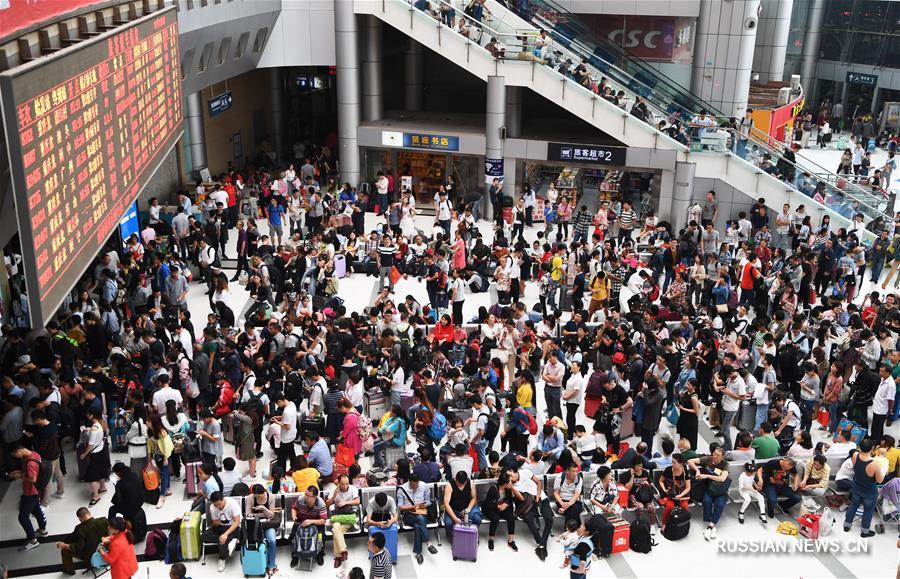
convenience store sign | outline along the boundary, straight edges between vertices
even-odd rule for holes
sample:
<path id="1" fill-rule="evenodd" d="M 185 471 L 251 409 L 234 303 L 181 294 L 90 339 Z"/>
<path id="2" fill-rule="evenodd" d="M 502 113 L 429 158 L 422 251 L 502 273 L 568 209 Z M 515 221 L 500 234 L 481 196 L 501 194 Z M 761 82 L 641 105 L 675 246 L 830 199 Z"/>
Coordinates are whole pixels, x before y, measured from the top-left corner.
<path id="1" fill-rule="evenodd" d="M 459 137 L 453 136 L 418 133 L 403 133 L 403 146 L 407 148 L 427 149 L 431 150 L 454 151 L 459 151 Z"/>

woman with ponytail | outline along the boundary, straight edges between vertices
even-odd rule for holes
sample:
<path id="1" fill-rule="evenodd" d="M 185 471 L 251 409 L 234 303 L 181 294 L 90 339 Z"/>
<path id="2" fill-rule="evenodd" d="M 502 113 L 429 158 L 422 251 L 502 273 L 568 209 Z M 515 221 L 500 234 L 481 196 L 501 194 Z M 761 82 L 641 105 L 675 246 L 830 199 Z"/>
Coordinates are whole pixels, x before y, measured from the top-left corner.
<path id="1" fill-rule="evenodd" d="M 120 517 L 116 517 L 109 520 L 108 526 L 109 536 L 103 537 L 99 551 L 104 560 L 110 565 L 111 579 L 129 579 L 137 573 L 138 567 L 134 545 L 134 539 L 130 528 L 124 519 Z"/>

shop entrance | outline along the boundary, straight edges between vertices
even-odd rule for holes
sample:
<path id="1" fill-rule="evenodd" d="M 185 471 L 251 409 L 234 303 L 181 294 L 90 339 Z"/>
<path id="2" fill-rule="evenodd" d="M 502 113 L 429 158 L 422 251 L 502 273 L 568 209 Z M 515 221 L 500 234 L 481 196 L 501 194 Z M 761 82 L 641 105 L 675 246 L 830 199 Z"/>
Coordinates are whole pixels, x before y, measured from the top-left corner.
<path id="1" fill-rule="evenodd" d="M 378 171 L 393 170 L 397 177 L 398 193 L 404 176 L 410 177 L 412 190 L 414 191 L 417 210 L 425 212 L 433 211 L 435 197 L 443 185 L 455 206 L 459 206 L 466 192 L 474 190 L 483 190 L 482 176 L 483 158 L 474 156 L 406 150 L 392 150 L 364 149 L 365 161 L 366 179 L 373 182 Z"/>
<path id="2" fill-rule="evenodd" d="M 596 212 L 601 202 L 630 201 L 642 217 L 650 210 L 657 211 L 659 194 L 659 176 L 657 172 L 644 172 L 615 168 L 580 165 L 567 165 L 544 162 L 525 161 L 523 165 L 524 181 L 535 191 L 538 198 L 546 200 L 546 194 L 551 182 L 555 184 L 561 198 L 566 195 L 570 201 L 574 200 L 577 206 L 586 205 L 589 211 Z"/>

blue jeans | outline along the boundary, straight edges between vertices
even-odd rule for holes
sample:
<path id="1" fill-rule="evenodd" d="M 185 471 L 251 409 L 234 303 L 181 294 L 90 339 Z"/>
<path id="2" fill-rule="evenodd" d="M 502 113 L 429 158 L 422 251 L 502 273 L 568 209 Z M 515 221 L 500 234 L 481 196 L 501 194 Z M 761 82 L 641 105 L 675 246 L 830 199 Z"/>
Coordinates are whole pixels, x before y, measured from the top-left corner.
<path id="1" fill-rule="evenodd" d="M 727 500 L 727 496 L 712 497 L 707 493 L 705 493 L 702 500 L 703 504 L 703 520 L 708 523 L 717 524 L 724 510 Z"/>
<path id="2" fill-rule="evenodd" d="M 844 527 L 847 528 L 852 525 L 858 509 L 861 504 L 864 510 L 861 522 L 861 527 L 863 531 L 869 531 L 875 508 L 877 495 L 873 493 L 871 496 L 864 496 L 856 492 L 852 492 L 850 504 L 845 516 Z"/>
<path id="3" fill-rule="evenodd" d="M 830 405 L 829 410 L 829 419 L 828 430 L 833 433 L 837 431 L 840 422 L 841 416 L 841 409 L 842 405 L 838 400 Z"/>
<path id="4" fill-rule="evenodd" d="M 39 494 L 27 496 L 23 495 L 20 499 L 18 520 L 26 535 L 26 539 L 30 541 L 36 538 L 36 534 L 30 519 L 33 515 L 38 523 L 39 529 L 46 529 L 46 519 L 40 505 Z"/>
<path id="5" fill-rule="evenodd" d="M 164 460 L 157 458 L 155 461 L 157 467 L 160 473 L 160 496 L 165 496 L 170 486 L 170 474 L 168 465 L 164 465 Z"/>
<path id="6" fill-rule="evenodd" d="M 479 527 L 482 520 L 482 514 L 479 507 L 475 506 L 468 514 L 468 523 Z M 444 525 L 446 534 L 452 541 L 453 531 L 455 524 L 449 514 L 445 513 L 444 516 Z"/>
<path id="7" fill-rule="evenodd" d="M 264 538 L 267 548 L 267 563 L 266 565 L 267 569 L 274 569 L 276 566 L 276 530 L 273 528 L 269 528 L 264 531 Z"/>
<path id="8" fill-rule="evenodd" d="M 757 404 L 756 417 L 755 419 L 754 432 L 758 432 L 762 422 L 768 420 L 768 414 L 769 404 Z"/>
<path id="9" fill-rule="evenodd" d="M 547 307 L 548 312 L 552 307 L 553 310 L 557 309 L 557 294 L 559 290 L 560 285 L 559 281 L 550 280 L 548 288 L 548 293 L 546 297 L 547 304 L 548 308 Z"/>
<path id="10" fill-rule="evenodd" d="M 900 416 L 900 390 L 897 390 L 896 395 L 895 393 L 893 412 L 889 415 L 888 420 L 890 422 L 896 421 Z"/>
<path id="11" fill-rule="evenodd" d="M 418 515 L 407 513 L 403 515 L 403 524 L 414 529 L 414 546 L 413 550 L 414 554 L 418 554 L 422 553 L 423 543 L 430 542 L 430 537 L 427 525 L 427 518 L 423 515 Z"/>
<path id="12" fill-rule="evenodd" d="M 487 441 L 482 438 L 474 444 L 478 457 L 478 464 L 477 466 L 480 471 L 484 469 L 488 466 L 487 457 Z"/>
<path id="13" fill-rule="evenodd" d="M 392 445 L 392 441 L 386 440 L 377 440 L 374 444 L 373 448 L 374 456 L 373 455 L 374 466 L 380 468 L 384 468 L 386 460 L 386 449 Z"/>
<path id="14" fill-rule="evenodd" d="M 878 282 L 884 266 L 885 261 L 883 257 L 882 258 L 873 260 L 872 264 L 870 279 L 870 281 L 874 283 Z"/>
<path id="15" fill-rule="evenodd" d="M 779 486 L 773 485 L 766 483 L 764 487 L 764 492 L 766 499 L 767 517 L 774 517 L 774 509 L 779 497 L 786 497 L 781 503 L 784 509 L 789 509 L 799 503 L 802 500 L 798 493 L 787 484 Z"/>

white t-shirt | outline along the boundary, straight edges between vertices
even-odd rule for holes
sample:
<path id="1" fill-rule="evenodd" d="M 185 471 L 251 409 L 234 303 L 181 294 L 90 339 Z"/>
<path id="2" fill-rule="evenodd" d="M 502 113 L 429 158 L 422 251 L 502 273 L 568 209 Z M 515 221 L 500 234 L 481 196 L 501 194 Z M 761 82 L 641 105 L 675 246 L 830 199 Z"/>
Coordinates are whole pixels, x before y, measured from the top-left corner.
<path id="1" fill-rule="evenodd" d="M 406 382 L 405 372 L 402 367 L 398 366 L 392 375 L 391 391 L 405 391 L 407 390 L 405 382 Z"/>
<path id="2" fill-rule="evenodd" d="M 282 444 L 287 443 L 292 443 L 296 440 L 297 434 L 297 412 L 296 405 L 292 402 L 288 402 L 284 409 L 282 417 L 282 424 L 289 426 L 281 431 L 281 440 Z"/>
<path id="3" fill-rule="evenodd" d="M 181 392 L 170 387 L 165 387 L 157 391 L 153 396 L 153 404 L 156 408 L 158 412 L 164 412 L 168 400 L 175 400 L 178 406 L 182 406 L 183 398 Z"/>
<path id="4" fill-rule="evenodd" d="M 220 509 L 213 503 L 210 504 L 210 516 L 214 519 L 218 519 L 221 525 L 226 526 L 226 527 L 231 525 L 235 517 L 241 517 L 241 512 L 240 507 L 235 499 L 228 497 L 224 498 L 224 504 L 222 509 Z"/>
<path id="5" fill-rule="evenodd" d="M 443 202 L 439 202 L 437 208 L 438 206 L 438 220 L 442 221 L 446 221 L 451 219 L 451 206 L 450 201 L 446 200 Z"/>
<path id="6" fill-rule="evenodd" d="M 354 407 L 359 407 L 363 405 L 364 399 L 364 380 L 360 380 L 360 381 L 349 386 L 346 391 L 347 396 Z"/>
<path id="7" fill-rule="evenodd" d="M 450 291 L 452 296 L 454 290 L 456 291 L 455 296 L 453 300 L 455 302 L 461 302 L 465 300 L 465 283 L 462 278 L 458 278 L 450 281 Z"/>
<path id="8" fill-rule="evenodd" d="M 755 472 L 753 473 L 742 472 L 739 477 L 738 486 L 739 490 L 749 492 L 758 492 L 754 487 L 755 476 Z"/>
<path id="9" fill-rule="evenodd" d="M 214 200 L 216 204 L 222 203 L 223 207 L 227 207 L 228 201 L 228 195 L 226 191 L 222 190 L 217 190 L 210 193 L 209 197 Z"/>
<path id="10" fill-rule="evenodd" d="M 726 389 L 731 391 L 733 393 L 742 396 L 746 394 L 747 390 L 745 381 L 739 375 L 735 381 L 729 380 L 726 384 Z M 739 409 L 740 401 L 730 396 L 724 395 L 722 399 L 722 407 L 724 411 L 735 412 Z"/>
<path id="11" fill-rule="evenodd" d="M 565 404 L 581 404 L 583 401 L 583 396 L 584 376 L 579 372 L 573 372 L 568 380 L 565 384 L 565 388 L 563 394 L 564 398 L 568 394 L 575 392 L 575 397 L 564 399 Z"/>

